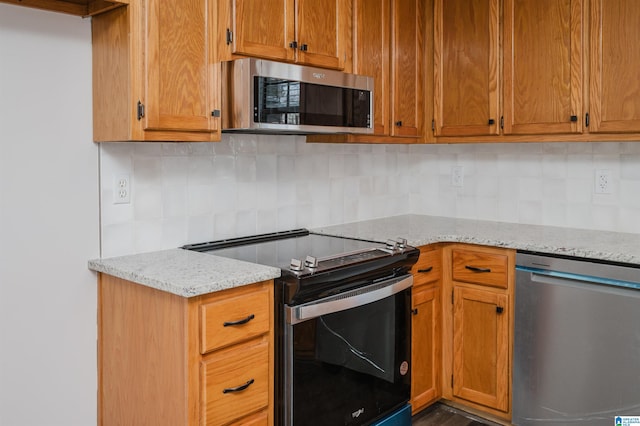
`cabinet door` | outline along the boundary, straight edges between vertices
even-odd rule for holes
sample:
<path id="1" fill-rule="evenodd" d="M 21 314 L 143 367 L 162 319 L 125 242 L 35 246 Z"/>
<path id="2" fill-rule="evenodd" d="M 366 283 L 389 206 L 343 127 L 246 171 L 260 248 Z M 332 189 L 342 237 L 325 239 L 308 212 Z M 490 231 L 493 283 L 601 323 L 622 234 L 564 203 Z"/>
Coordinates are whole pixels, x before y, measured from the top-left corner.
<path id="1" fill-rule="evenodd" d="M 389 56 L 390 0 L 354 0 L 354 12 L 353 26 L 355 45 L 354 44 L 353 67 L 355 73 L 374 77 L 374 135 L 389 135 L 389 105 L 390 93 Z"/>
<path id="2" fill-rule="evenodd" d="M 232 53 L 254 57 L 286 61 L 293 61 L 295 57 L 295 49 L 289 45 L 295 41 L 294 0 L 222 0 L 232 2 L 231 19 L 233 29 L 218 28 L 222 32 L 232 31 Z"/>
<path id="3" fill-rule="evenodd" d="M 582 133 L 582 128 L 583 56 L 582 37 L 582 0 L 505 0 L 504 5 L 504 83 L 504 134 Z"/>
<path id="4" fill-rule="evenodd" d="M 392 77 L 391 136 L 421 137 L 423 122 L 423 84 L 424 34 L 423 34 L 425 15 L 424 0 L 408 0 L 406 1 L 392 1 L 392 46 L 391 57 Z"/>
<path id="5" fill-rule="evenodd" d="M 590 99 L 590 132 L 640 132 L 640 80 L 637 75 L 640 64 L 640 24 L 640 8 L 637 0 L 591 0 L 591 24 Z"/>
<path id="6" fill-rule="evenodd" d="M 499 131 L 499 96 L 498 92 L 499 32 L 499 0 L 434 0 L 434 128 L 436 136 L 498 135 Z"/>
<path id="7" fill-rule="evenodd" d="M 505 294 L 467 288 L 454 287 L 454 326 L 453 365 L 453 394 L 458 397 L 506 412 L 509 408 L 508 388 L 509 384 L 509 362 L 508 299 Z"/>
<path id="8" fill-rule="evenodd" d="M 436 287 L 418 288 L 414 289 L 412 300 L 413 317 L 412 326 L 412 366 L 411 389 L 411 406 L 414 413 L 420 410 L 440 397 L 440 362 L 441 358 L 440 343 L 441 328 L 440 321 L 440 289 Z"/>
<path id="9" fill-rule="evenodd" d="M 296 27 L 298 50 L 297 62 L 299 63 L 339 69 L 343 67 L 340 44 L 341 40 L 339 22 L 340 14 L 346 13 L 342 0 L 297 0 Z"/>
<path id="10" fill-rule="evenodd" d="M 208 131 L 212 129 L 212 107 L 214 90 L 210 64 L 211 56 L 207 13 L 208 9 L 207 0 L 147 0 L 144 10 L 145 31 L 143 36 L 144 54 L 144 99 L 140 99 L 144 106 L 143 125 L 145 130 L 165 130 Z"/>

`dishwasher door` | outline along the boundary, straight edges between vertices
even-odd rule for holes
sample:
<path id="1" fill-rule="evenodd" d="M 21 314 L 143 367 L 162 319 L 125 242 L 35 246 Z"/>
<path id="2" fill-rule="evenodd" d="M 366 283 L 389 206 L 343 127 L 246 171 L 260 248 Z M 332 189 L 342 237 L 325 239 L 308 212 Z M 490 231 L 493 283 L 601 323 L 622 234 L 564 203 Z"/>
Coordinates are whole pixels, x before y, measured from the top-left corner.
<path id="1" fill-rule="evenodd" d="M 640 268 L 545 256 L 529 253 L 518 253 L 516 260 L 516 287 L 513 384 L 513 425 L 532 425 L 559 426 L 569 425 L 592 426 L 601 425 L 612 426 L 617 416 L 640 416 Z"/>

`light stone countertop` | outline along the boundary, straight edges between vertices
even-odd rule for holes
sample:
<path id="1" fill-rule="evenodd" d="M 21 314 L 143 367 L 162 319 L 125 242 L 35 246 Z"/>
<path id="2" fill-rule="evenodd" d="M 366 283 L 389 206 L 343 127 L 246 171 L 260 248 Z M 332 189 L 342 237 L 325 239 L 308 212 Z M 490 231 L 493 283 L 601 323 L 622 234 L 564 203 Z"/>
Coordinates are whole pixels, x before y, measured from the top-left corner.
<path id="1" fill-rule="evenodd" d="M 640 265 L 640 234 L 584 230 L 567 228 L 462 219 L 421 215 L 403 215 L 398 216 L 316 228 L 311 232 L 385 242 L 389 239 L 406 238 L 410 245 L 419 246 L 442 242 L 459 242 L 587 258 Z M 281 271 L 276 268 L 180 249 L 162 251 L 94 260 L 89 261 L 89 269 L 114 276 L 185 297 L 191 297 L 280 277 Z"/>
<path id="2" fill-rule="evenodd" d="M 420 246 L 438 242 L 455 242 L 476 244 L 563 255 L 640 265 L 640 234 L 585 230 L 569 228 L 462 219 L 421 215 L 403 215 L 398 216 L 317 228 L 312 232 L 348 237 L 382 241 L 389 239 L 406 238 L 410 245 Z"/>
<path id="3" fill-rule="evenodd" d="M 280 269 L 202 253 L 180 249 L 171 249 L 162 251 L 123 256 L 89 261 L 89 269 L 100 272 L 185 297 L 191 297 L 276 278 L 281 275 Z"/>

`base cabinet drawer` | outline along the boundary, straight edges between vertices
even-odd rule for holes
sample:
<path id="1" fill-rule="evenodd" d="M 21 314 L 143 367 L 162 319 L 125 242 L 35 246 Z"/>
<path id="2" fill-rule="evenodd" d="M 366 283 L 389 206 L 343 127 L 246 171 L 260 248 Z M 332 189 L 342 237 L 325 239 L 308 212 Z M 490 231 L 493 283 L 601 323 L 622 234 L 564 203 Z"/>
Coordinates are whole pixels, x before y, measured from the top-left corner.
<path id="1" fill-rule="evenodd" d="M 203 359 L 201 373 L 203 408 L 202 417 L 204 425 L 211 426 L 223 425 L 252 413 L 268 407 L 269 401 L 269 345 L 267 340 L 260 339 L 219 351 Z"/>

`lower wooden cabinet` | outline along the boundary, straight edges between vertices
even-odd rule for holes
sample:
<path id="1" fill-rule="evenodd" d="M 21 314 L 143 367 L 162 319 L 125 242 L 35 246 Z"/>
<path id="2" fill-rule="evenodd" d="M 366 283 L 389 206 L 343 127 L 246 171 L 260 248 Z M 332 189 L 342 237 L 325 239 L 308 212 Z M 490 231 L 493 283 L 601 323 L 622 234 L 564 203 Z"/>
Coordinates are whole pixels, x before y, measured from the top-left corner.
<path id="1" fill-rule="evenodd" d="M 511 419 L 511 381 L 513 329 L 513 308 L 515 269 L 515 250 L 460 244 L 450 244 L 443 249 L 443 379 L 443 397 L 506 420 Z"/>
<path id="2" fill-rule="evenodd" d="M 438 247 L 426 246 L 420 249 L 421 253 L 418 261 L 412 270 L 414 277 L 414 286 L 412 292 L 412 366 L 411 399 L 412 412 L 416 413 L 441 398 L 441 319 L 441 268 L 442 258 L 441 251 Z"/>
<path id="3" fill-rule="evenodd" d="M 273 281 L 268 281 L 195 297 L 186 298 L 100 273 L 98 287 L 98 424 L 102 426 L 124 426 L 273 425 L 274 366 L 273 345 Z"/>

